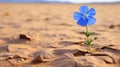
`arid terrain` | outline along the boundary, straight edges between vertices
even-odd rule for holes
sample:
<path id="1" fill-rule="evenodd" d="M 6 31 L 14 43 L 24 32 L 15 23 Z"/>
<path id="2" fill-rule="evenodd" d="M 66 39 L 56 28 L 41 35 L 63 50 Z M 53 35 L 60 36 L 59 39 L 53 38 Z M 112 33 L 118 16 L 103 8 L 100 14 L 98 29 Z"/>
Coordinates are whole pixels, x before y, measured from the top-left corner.
<path id="1" fill-rule="evenodd" d="M 20 4 L 10 3 L 12 4 L 6 3 L 1 3 L 0 6 L 0 67 L 8 67 L 6 66 L 13 67 L 120 67 L 120 15 L 120 4 L 38 4 L 40 3 L 34 4 Z M 96 21 L 95 25 L 89 27 L 90 31 L 94 32 L 96 33 L 92 36 L 98 38 L 93 44 L 92 48 L 94 49 L 93 55 L 89 55 L 87 46 L 84 43 L 85 37 L 84 32 L 85 34 L 85 27 L 83 27 L 79 26 L 73 18 L 73 14 L 76 10 L 78 13 L 80 5 L 88 5 L 89 7 L 93 7 L 95 8 L 97 13 L 95 17 L 97 18 L 97 23 Z"/>

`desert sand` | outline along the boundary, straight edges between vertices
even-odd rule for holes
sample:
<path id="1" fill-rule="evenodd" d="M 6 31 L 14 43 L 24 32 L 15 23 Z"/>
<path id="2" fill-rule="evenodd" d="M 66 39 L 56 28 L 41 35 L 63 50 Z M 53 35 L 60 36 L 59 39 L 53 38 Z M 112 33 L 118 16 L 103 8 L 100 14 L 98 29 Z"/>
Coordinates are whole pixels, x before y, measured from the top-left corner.
<path id="1" fill-rule="evenodd" d="M 8 67 L 6 66 L 13 67 L 120 67 L 120 16 L 120 4 L 38 4 L 11 4 L 8 3 L 6 4 L 1 3 L 0 6 L 0 67 Z M 94 49 L 93 55 L 89 55 L 87 46 L 83 43 L 85 39 L 84 33 L 85 31 L 85 27 L 83 27 L 79 26 L 73 18 L 73 14 L 75 11 L 79 11 L 79 7 L 82 5 L 88 5 L 89 7 L 93 7 L 96 9 L 97 15 L 95 16 L 97 19 L 97 21 L 94 26 L 90 26 L 89 30 L 96 33 L 92 36 L 98 38 L 93 44 L 92 48 Z"/>

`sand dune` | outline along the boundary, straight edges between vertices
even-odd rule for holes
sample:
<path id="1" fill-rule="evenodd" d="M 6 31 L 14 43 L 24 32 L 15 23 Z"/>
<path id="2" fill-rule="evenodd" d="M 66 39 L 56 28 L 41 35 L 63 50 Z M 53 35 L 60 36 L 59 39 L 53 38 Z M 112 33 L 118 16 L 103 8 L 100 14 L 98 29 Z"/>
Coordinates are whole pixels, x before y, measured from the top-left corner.
<path id="1" fill-rule="evenodd" d="M 92 49 L 96 49 L 92 56 L 88 54 L 87 50 L 89 49 L 87 47 L 83 42 L 85 38 L 84 34 L 85 28 L 86 27 L 82 27 L 76 24 L 76 21 L 73 20 L 73 14 L 75 11 L 79 11 L 78 8 L 82 5 L 76 4 L 0 4 L 0 67 L 5 67 L 9 66 L 14 67 L 119 67 L 120 61 L 120 29 L 120 22 L 119 24 L 120 18 L 120 5 L 118 4 L 82 4 L 84 5 L 88 5 L 89 7 L 93 7 L 97 10 L 97 14 L 96 16 L 97 20 L 96 24 L 90 27 L 91 32 L 92 31 L 96 33 L 92 36 L 94 37 L 98 37 L 98 38 L 93 44 Z M 20 34 L 25 36 L 21 37 L 20 38 Z"/>

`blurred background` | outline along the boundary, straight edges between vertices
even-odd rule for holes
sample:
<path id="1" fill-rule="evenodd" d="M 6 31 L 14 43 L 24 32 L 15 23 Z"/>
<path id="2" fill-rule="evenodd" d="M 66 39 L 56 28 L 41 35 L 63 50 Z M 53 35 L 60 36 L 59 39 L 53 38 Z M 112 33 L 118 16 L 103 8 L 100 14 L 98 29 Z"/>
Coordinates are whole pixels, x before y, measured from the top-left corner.
<path id="1" fill-rule="evenodd" d="M 116 3 L 120 2 L 120 0 L 0 0 L 0 2 L 37 2 L 35 3 L 40 2 L 58 2 L 65 3 L 63 2 L 70 3 L 112 3 L 112 2 Z"/>

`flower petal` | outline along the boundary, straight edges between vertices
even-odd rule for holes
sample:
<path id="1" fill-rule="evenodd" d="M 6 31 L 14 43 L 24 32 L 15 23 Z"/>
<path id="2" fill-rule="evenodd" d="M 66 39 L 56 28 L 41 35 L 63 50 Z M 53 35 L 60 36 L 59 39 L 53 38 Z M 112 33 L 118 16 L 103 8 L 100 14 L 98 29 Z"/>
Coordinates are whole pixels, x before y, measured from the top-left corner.
<path id="1" fill-rule="evenodd" d="M 92 9 L 89 9 L 87 14 L 89 15 L 87 16 L 95 16 L 96 14 L 96 12 L 94 8 L 90 8 Z"/>
<path id="2" fill-rule="evenodd" d="M 74 12 L 73 16 L 75 20 L 79 20 L 82 16 L 80 13 L 76 12 Z"/>
<path id="3" fill-rule="evenodd" d="M 96 21 L 96 18 L 92 17 L 88 17 L 88 24 L 89 26 L 93 25 Z"/>
<path id="4" fill-rule="evenodd" d="M 83 26 L 87 26 L 88 20 L 87 18 L 82 18 L 76 23 L 79 25 Z"/>
<path id="5" fill-rule="evenodd" d="M 81 11 L 79 12 L 83 14 L 88 12 L 88 6 L 82 6 L 78 9 Z"/>

